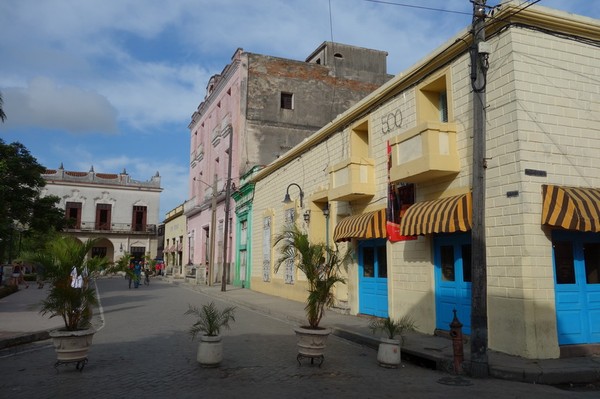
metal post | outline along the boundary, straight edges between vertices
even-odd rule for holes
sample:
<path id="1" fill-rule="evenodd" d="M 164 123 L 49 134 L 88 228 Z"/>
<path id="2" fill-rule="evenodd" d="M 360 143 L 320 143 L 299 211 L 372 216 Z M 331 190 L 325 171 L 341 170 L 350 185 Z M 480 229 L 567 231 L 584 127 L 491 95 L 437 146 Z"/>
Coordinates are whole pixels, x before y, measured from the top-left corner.
<path id="1" fill-rule="evenodd" d="M 485 0 L 474 0 L 473 5 L 473 21 L 472 25 L 473 39 L 473 45 L 471 49 L 471 76 L 473 92 L 473 183 L 472 264 L 471 351 L 471 376 L 476 377 L 488 377 L 488 367 L 487 345 L 488 341 L 487 316 L 487 279 L 485 221 L 485 175 L 486 163 L 485 96 L 488 50 L 483 50 L 485 39 Z"/>

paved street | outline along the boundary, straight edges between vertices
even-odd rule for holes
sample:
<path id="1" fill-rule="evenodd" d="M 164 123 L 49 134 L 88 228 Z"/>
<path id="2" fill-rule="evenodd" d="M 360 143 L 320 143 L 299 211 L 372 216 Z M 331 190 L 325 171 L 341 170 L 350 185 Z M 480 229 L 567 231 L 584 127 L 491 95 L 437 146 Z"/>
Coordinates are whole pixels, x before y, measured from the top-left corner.
<path id="1" fill-rule="evenodd" d="M 318 395 L 327 397 L 366 398 L 406 397 L 411 398 L 449 398 L 470 397 L 493 398 L 598 398 L 598 392 L 567 392 L 549 386 L 528 384 L 493 379 L 477 380 L 464 378 L 457 381 L 450 375 L 405 363 L 401 369 L 391 370 L 377 366 L 375 350 L 333 336 L 329 338 L 325 362 L 321 368 L 307 364 L 298 367 L 292 323 L 239 305 L 231 331 L 224 332 L 224 360 L 219 368 L 207 369 L 198 366 L 195 359 L 197 346 L 185 332 L 193 320 L 183 314 L 189 304 L 199 305 L 214 300 L 220 308 L 227 304 L 188 287 L 154 279 L 150 285 L 128 290 L 126 280 L 117 277 L 98 280 L 105 325 L 95 336 L 88 363 L 80 374 L 73 365 L 60 366 L 57 373 L 54 367 L 55 355 L 49 340 L 0 352 L 0 398 L 60 398 L 75 397 L 98 398 L 190 398 L 219 396 L 223 398 L 306 398 Z M 439 383 L 443 380 L 472 383 L 467 386 L 455 386 Z"/>

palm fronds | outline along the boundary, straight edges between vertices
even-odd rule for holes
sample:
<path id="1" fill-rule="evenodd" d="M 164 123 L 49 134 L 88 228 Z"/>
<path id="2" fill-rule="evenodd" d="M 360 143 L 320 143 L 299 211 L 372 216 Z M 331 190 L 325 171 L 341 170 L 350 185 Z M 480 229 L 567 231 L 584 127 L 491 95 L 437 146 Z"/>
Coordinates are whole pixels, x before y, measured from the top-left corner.
<path id="1" fill-rule="evenodd" d="M 191 306 L 190 304 L 188 310 L 183 314 L 195 316 L 197 320 L 188 331 L 193 340 L 200 333 L 209 336 L 216 336 L 220 334 L 221 328 L 230 329 L 230 322 L 235 322 L 235 307 L 231 306 L 219 311 L 214 302 L 211 302 L 207 305 L 203 305 L 200 307 Z"/>

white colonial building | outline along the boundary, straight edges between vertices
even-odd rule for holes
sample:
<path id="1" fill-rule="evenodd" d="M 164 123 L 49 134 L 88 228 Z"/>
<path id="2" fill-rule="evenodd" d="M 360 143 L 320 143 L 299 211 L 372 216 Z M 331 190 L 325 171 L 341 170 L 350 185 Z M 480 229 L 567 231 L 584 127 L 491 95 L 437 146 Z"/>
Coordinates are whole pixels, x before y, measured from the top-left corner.
<path id="1" fill-rule="evenodd" d="M 123 254 L 128 253 L 136 259 L 140 259 L 145 256 L 155 258 L 157 253 L 157 231 L 161 186 L 158 172 L 148 181 L 133 180 L 124 169 L 120 174 L 95 173 L 93 167 L 88 172 L 66 171 L 61 164 L 58 170 L 47 170 L 43 175 L 47 185 L 43 188 L 42 195 L 54 195 L 60 198 L 59 207 L 65 210 L 65 215 L 69 222 L 65 232 L 83 241 L 93 237 L 101 238 L 97 246 L 93 248 L 93 255 L 105 256 L 114 261 L 118 260 Z"/>

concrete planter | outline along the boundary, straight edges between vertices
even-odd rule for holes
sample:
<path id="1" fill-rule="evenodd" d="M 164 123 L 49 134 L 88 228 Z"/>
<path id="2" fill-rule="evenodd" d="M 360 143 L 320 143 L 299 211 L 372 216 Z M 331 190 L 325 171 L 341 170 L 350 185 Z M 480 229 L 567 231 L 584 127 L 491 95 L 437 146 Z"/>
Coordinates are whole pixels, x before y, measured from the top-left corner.
<path id="1" fill-rule="evenodd" d="M 377 360 L 380 366 L 388 368 L 397 368 L 401 363 L 401 341 L 392 339 L 382 338 L 378 348 Z"/>
<path id="2" fill-rule="evenodd" d="M 87 329 L 85 330 L 68 331 L 66 330 L 55 330 L 50 332 L 49 334 L 52 339 L 57 357 L 56 367 L 62 364 L 71 363 L 77 363 L 76 367 L 78 370 L 82 370 L 88 360 L 87 355 L 91 346 L 94 335 L 96 331 L 93 329 Z"/>
<path id="3" fill-rule="evenodd" d="M 197 360 L 199 364 L 203 367 L 217 367 L 221 362 L 223 357 L 222 342 L 222 338 L 220 335 L 216 336 L 208 336 L 204 335 L 200 337 L 200 341 L 198 347 L 197 356 Z"/>
<path id="4" fill-rule="evenodd" d="M 310 358 L 312 363 L 314 363 L 314 359 L 319 359 L 321 365 L 324 359 L 324 354 L 327 339 L 331 332 L 330 330 L 325 328 L 315 329 L 311 329 L 303 327 L 297 327 L 293 330 L 296 332 L 298 353 L 297 359 L 299 363 L 302 358 Z"/>

